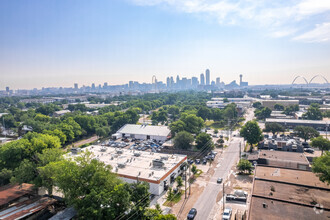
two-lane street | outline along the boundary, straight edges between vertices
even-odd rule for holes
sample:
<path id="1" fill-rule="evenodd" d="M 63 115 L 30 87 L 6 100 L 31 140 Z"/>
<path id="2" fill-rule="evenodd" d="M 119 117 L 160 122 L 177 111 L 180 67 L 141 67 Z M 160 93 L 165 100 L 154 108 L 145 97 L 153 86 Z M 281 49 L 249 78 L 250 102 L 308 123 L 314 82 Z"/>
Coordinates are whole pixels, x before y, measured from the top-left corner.
<path id="1" fill-rule="evenodd" d="M 194 205 L 198 212 L 197 213 L 196 220 L 200 220 L 213 219 L 213 216 L 210 216 L 211 211 L 216 204 L 217 195 L 222 191 L 222 184 L 217 184 L 217 179 L 222 177 L 224 182 L 227 178 L 233 165 L 238 161 L 239 155 L 239 143 L 241 143 L 243 150 L 244 142 L 243 138 L 237 137 L 233 137 L 230 142 L 227 149 L 224 150 L 223 153 L 217 161 L 214 161 L 218 164 L 212 177 L 207 184 L 203 192 Z M 244 124 L 248 121 L 252 120 L 254 117 L 253 109 L 247 109 Z M 238 131 L 234 131 L 233 134 L 238 133 Z"/>

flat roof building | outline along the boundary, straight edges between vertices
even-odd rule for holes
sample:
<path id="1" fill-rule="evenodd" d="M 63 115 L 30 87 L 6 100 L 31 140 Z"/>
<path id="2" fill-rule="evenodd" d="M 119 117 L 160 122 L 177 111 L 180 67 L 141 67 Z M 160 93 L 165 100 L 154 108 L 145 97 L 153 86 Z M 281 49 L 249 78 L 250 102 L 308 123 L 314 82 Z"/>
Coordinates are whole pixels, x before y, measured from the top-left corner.
<path id="1" fill-rule="evenodd" d="M 158 153 L 120 149 L 110 147 L 106 147 L 97 145 L 93 145 L 81 150 L 83 151 L 87 150 L 91 152 L 94 158 L 112 167 L 112 172 L 117 173 L 118 176 L 126 182 L 131 183 L 139 181 L 148 182 L 150 186 L 149 190 L 151 194 L 160 195 L 167 187 L 173 183 L 175 179 L 182 171 L 182 165 L 186 160 L 188 156 L 175 154 L 173 155 Z M 79 154 L 71 153 L 67 156 L 79 156 Z"/>
<path id="2" fill-rule="evenodd" d="M 268 123 L 277 123 L 282 125 L 286 128 L 292 129 L 296 127 L 297 126 L 309 126 L 314 128 L 317 130 L 326 130 L 326 128 L 327 126 L 329 131 L 329 128 L 330 120 L 309 120 L 291 119 L 282 119 L 266 118 L 265 122 Z"/>
<path id="3" fill-rule="evenodd" d="M 306 170 L 310 170 L 310 166 L 309 162 L 306 157 L 303 153 L 289 152 L 283 151 L 261 150 L 258 154 L 250 155 L 249 155 L 248 159 L 250 162 L 254 162 L 254 161 L 259 165 L 275 167 L 280 167 L 293 169 Z"/>
<path id="4" fill-rule="evenodd" d="M 299 100 L 262 100 L 261 102 L 263 106 L 263 107 L 267 107 L 273 110 L 275 105 L 278 104 L 283 105 L 285 107 L 295 105 L 299 105 Z"/>
<path id="5" fill-rule="evenodd" d="M 284 168 L 269 167 L 257 166 L 255 172 L 254 180 L 249 212 L 249 220 L 261 220 L 266 219 L 270 220 L 277 219 L 286 219 L 290 220 L 303 219 L 327 219 L 330 215 L 330 187 L 325 183 L 321 182 L 315 174 L 309 171 L 295 170 Z"/>
<path id="6" fill-rule="evenodd" d="M 123 137 L 134 138 L 144 140 L 152 139 L 153 140 L 162 141 L 166 141 L 170 136 L 171 131 L 170 130 L 167 126 L 162 126 L 142 125 L 131 124 L 127 124 L 120 128 L 114 136 L 119 137 Z"/>

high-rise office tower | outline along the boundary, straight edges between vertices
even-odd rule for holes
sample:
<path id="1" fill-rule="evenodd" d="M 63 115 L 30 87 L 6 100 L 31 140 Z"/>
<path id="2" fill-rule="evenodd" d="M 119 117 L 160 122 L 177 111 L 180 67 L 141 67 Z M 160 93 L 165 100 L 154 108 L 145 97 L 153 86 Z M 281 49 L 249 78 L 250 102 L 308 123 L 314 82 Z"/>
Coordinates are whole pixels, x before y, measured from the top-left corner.
<path id="1" fill-rule="evenodd" d="M 74 89 L 77 90 L 78 90 L 78 83 L 74 83 Z"/>
<path id="2" fill-rule="evenodd" d="M 200 75 L 200 85 L 205 85 L 205 80 L 204 75 L 202 72 Z"/>
<path id="3" fill-rule="evenodd" d="M 92 83 L 91 89 L 92 88 L 94 91 L 95 89 L 95 83 Z"/>
<path id="4" fill-rule="evenodd" d="M 174 84 L 174 80 L 172 75 L 170 81 L 171 79 L 171 85 L 173 88 Z"/>
<path id="5" fill-rule="evenodd" d="M 103 86 L 104 89 L 107 89 L 108 85 L 108 83 L 106 81 Z"/>
<path id="6" fill-rule="evenodd" d="M 205 71 L 206 77 L 206 85 L 210 85 L 210 73 L 209 69 L 206 69 L 206 73 Z"/>
<path id="7" fill-rule="evenodd" d="M 242 79 L 243 75 L 241 74 L 239 75 L 240 79 L 240 86 L 242 86 Z"/>
<path id="8" fill-rule="evenodd" d="M 216 85 L 219 86 L 220 84 L 220 77 L 217 77 L 216 80 Z"/>
<path id="9" fill-rule="evenodd" d="M 176 78 L 176 83 L 179 84 L 180 79 L 178 74 Z"/>
<path id="10" fill-rule="evenodd" d="M 10 92 L 10 88 L 8 87 L 6 87 L 6 91 L 7 93 Z"/>
<path id="11" fill-rule="evenodd" d="M 191 82 L 191 84 L 193 88 L 197 88 L 199 81 L 198 83 L 198 78 L 196 77 L 192 77 Z"/>
<path id="12" fill-rule="evenodd" d="M 170 88 L 171 86 L 171 81 L 170 77 L 167 77 L 167 81 L 166 79 L 167 84 L 167 88 Z"/>

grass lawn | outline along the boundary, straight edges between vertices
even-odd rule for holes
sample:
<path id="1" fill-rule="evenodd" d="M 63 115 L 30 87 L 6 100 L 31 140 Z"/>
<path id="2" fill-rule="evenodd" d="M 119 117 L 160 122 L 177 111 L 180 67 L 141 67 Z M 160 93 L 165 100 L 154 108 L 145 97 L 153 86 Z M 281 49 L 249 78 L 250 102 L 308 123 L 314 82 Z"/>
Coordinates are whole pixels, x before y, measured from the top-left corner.
<path id="1" fill-rule="evenodd" d="M 208 120 L 210 121 L 206 121 L 205 124 L 206 127 L 209 127 L 213 129 L 216 129 L 220 130 L 218 129 L 223 129 L 223 127 L 220 122 L 215 122 L 212 120 Z"/>

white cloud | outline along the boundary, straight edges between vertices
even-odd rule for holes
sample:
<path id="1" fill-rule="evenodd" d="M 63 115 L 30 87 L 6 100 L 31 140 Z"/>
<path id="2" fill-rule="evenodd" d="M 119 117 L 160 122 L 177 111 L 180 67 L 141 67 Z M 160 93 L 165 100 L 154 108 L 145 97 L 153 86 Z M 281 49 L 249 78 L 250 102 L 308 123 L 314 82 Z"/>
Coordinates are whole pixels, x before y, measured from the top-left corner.
<path id="1" fill-rule="evenodd" d="M 324 23 L 317 25 L 316 26 L 314 29 L 301 35 L 294 38 L 294 40 L 302 41 L 307 42 L 330 42 L 330 22 L 328 23 Z"/>
<path id="2" fill-rule="evenodd" d="M 267 30 L 270 36 L 279 37 L 291 36 L 300 31 L 315 27 L 316 23 L 323 23 L 330 22 L 330 18 L 329 14 L 330 10 L 330 0 L 288 0 L 280 1 L 258 0 L 172 0 L 130 0 L 139 5 L 155 6 L 159 5 L 169 7 L 170 9 L 174 9 L 180 12 L 196 14 L 204 14 L 214 17 L 220 24 L 229 25 L 244 25 L 257 26 Z M 306 36 L 315 36 L 316 37 L 314 42 L 319 42 L 319 36 L 313 32 L 317 30 L 313 30 L 311 31 L 307 31 Z M 319 25 L 316 29 L 320 28 Z M 311 38 L 309 41 L 313 41 Z"/>

